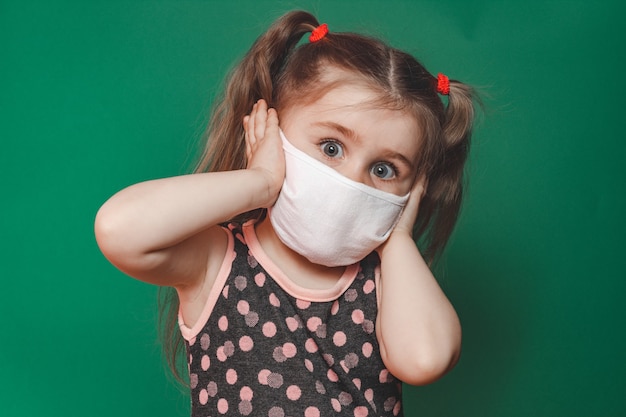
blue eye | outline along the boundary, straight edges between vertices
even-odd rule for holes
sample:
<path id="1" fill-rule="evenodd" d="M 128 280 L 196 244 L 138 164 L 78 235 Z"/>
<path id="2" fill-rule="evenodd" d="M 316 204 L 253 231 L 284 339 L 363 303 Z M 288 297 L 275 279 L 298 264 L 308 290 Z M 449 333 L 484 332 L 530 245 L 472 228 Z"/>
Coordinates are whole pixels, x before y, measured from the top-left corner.
<path id="1" fill-rule="evenodd" d="M 393 179 L 396 175 L 396 171 L 395 167 L 391 164 L 383 162 L 379 162 L 374 165 L 371 170 L 371 173 L 377 177 L 383 179 Z"/>
<path id="2" fill-rule="evenodd" d="M 342 146 L 338 143 L 334 141 L 324 141 L 320 146 L 323 153 L 327 156 L 331 158 L 339 158 L 343 157 L 343 150 Z"/>

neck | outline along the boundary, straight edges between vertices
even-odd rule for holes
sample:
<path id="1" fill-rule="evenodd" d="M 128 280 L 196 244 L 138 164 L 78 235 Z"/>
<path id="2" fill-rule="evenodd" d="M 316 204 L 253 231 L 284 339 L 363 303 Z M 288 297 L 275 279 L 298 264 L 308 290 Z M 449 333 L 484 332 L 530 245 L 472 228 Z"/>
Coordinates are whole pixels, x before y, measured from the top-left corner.
<path id="1" fill-rule="evenodd" d="M 288 278 L 296 284 L 302 287 L 312 289 L 325 289 L 333 287 L 345 271 L 345 267 L 329 267 L 313 263 L 301 255 L 297 253 L 285 245 L 276 234 L 268 217 L 255 225 L 255 229 L 259 243 L 266 254 L 285 274 Z"/>

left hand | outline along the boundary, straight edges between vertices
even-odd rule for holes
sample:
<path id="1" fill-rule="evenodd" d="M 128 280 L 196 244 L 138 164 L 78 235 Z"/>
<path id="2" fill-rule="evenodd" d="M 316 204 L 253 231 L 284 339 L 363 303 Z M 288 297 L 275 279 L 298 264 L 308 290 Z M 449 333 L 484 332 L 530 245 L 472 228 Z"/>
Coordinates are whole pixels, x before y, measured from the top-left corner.
<path id="1" fill-rule="evenodd" d="M 418 213 L 419 205 L 427 189 L 428 181 L 424 175 L 416 180 L 411 190 L 409 199 L 401 215 L 401 216 L 392 233 L 401 232 L 407 232 L 411 236 Z"/>
<path id="2" fill-rule="evenodd" d="M 424 175 L 416 180 L 411 190 L 408 202 L 403 211 L 399 220 L 388 239 L 379 246 L 376 250 L 381 257 L 382 257 L 384 249 L 391 240 L 395 237 L 404 235 L 409 237 L 412 241 L 413 228 L 417 217 L 420 202 L 426 191 L 428 181 Z"/>

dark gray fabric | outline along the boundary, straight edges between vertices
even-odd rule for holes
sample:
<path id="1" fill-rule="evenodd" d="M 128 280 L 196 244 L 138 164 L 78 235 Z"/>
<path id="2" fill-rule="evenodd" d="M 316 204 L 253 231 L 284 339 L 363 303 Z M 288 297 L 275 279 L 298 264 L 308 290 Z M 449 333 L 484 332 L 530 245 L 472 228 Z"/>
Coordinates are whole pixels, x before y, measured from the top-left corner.
<path id="1" fill-rule="evenodd" d="M 309 417 L 324 416 L 386 416 L 401 415 L 401 383 L 386 370 L 380 355 L 374 327 L 377 311 L 376 292 L 374 280 L 378 258 L 373 254 L 361 262 L 359 272 L 346 291 L 335 300 L 324 302 L 308 302 L 295 298 L 283 290 L 249 252 L 240 228 L 231 225 L 236 253 L 231 272 L 207 322 L 195 338 L 187 343 L 189 360 L 193 417 L 227 416 Z"/>

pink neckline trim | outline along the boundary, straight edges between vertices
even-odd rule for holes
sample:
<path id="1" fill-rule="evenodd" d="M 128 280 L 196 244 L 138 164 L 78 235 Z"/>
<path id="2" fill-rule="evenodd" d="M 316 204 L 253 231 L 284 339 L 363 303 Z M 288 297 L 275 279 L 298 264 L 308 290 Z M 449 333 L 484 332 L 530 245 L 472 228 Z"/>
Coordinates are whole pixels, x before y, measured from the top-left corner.
<path id="1" fill-rule="evenodd" d="M 256 234 L 254 227 L 254 221 L 249 221 L 244 224 L 242 229 L 246 241 L 251 252 L 257 260 L 277 283 L 290 295 L 302 300 L 316 302 L 325 302 L 334 300 L 346 291 L 356 277 L 359 269 L 359 264 L 357 263 L 346 267 L 344 272 L 334 285 L 327 289 L 311 289 L 303 287 L 293 282 L 269 257 L 262 248 Z"/>

